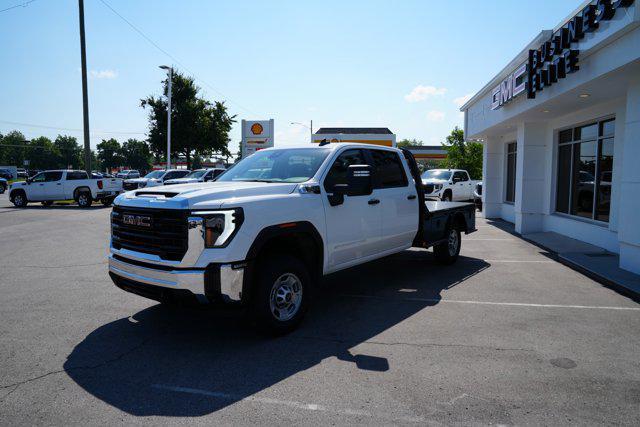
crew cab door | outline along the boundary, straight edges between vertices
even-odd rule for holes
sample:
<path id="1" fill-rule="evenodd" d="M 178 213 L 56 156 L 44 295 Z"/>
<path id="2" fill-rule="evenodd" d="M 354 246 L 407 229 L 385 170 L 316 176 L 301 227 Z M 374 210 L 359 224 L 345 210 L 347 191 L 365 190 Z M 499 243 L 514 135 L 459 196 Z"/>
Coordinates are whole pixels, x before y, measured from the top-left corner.
<path id="1" fill-rule="evenodd" d="M 328 194 L 333 194 L 333 187 L 337 184 L 347 184 L 348 166 L 367 164 L 365 153 L 362 149 L 347 149 L 339 154 L 323 178 L 321 191 L 325 213 L 326 224 L 327 270 L 331 271 L 357 264 L 360 259 L 373 256 L 381 252 L 380 243 L 382 230 L 380 205 L 370 202 L 376 198 L 372 195 L 366 196 L 344 196 L 344 203 L 334 206 L 329 203 Z"/>
<path id="2" fill-rule="evenodd" d="M 79 181 L 83 180 L 87 181 L 87 176 L 86 172 L 80 171 L 68 171 L 64 180 L 64 184 L 61 186 L 57 186 L 57 192 L 56 196 L 55 196 L 57 200 L 69 200 L 74 198 L 74 192 L 80 185 Z"/>
<path id="3" fill-rule="evenodd" d="M 25 188 L 27 195 L 27 199 L 31 201 L 39 201 L 46 200 L 46 191 L 45 186 L 46 176 L 46 172 L 42 172 L 37 174 L 32 178 L 30 182 Z"/>
<path id="4" fill-rule="evenodd" d="M 373 197 L 378 200 L 382 217 L 382 234 L 381 247 L 385 252 L 410 247 L 419 227 L 419 207 L 417 199 L 417 191 L 414 183 L 399 154 L 395 151 L 376 149 L 368 149 L 373 167 L 374 186 Z"/>
<path id="5" fill-rule="evenodd" d="M 466 171 L 455 171 L 453 177 L 452 200 L 469 200 L 473 198 L 473 191 L 472 184 Z"/>

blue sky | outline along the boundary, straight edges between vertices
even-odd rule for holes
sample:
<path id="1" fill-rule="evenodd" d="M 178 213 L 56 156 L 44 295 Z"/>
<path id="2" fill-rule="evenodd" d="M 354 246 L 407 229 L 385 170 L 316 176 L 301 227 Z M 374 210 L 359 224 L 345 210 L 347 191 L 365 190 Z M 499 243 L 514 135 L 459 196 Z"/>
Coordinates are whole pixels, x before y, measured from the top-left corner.
<path id="1" fill-rule="evenodd" d="M 578 6 L 579 0 L 326 1 L 233 1 L 103 0 L 181 63 L 176 63 L 159 51 L 98 0 L 85 0 L 92 147 L 103 138 L 143 138 L 147 128 L 147 115 L 138 101 L 149 94 L 159 94 L 163 72 L 157 65 L 173 63 L 180 70 L 193 72 L 207 99 L 226 100 L 231 112 L 241 119 L 275 119 L 276 145 L 308 142 L 308 130 L 289 123 L 314 121 L 314 126 L 386 126 L 396 133 L 398 138 L 416 138 L 428 144 L 438 144 L 462 118 L 458 110 L 461 100 L 480 89 L 541 30 L 552 28 Z M 28 137 L 63 133 L 81 137 L 82 109 L 77 0 L 36 0 L 23 7 L 0 12 L 0 81 L 2 86 L 0 108 L 0 133 L 18 128 Z M 240 133 L 238 124 L 232 132 L 232 151 L 236 151 Z M 29 0 L 0 0 L 1 10 Z M 6 122 L 16 122 L 62 129 L 41 128 Z"/>

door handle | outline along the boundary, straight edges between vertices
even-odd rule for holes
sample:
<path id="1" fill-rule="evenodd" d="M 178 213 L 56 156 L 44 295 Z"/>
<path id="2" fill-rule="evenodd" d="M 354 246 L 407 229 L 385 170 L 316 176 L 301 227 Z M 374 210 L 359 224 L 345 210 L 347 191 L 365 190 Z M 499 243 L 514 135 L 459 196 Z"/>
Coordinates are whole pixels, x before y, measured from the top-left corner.
<path id="1" fill-rule="evenodd" d="M 368 202 L 369 205 L 376 205 L 380 203 L 380 200 L 378 199 L 370 199 Z"/>
<path id="2" fill-rule="evenodd" d="M 59 186 L 62 184 L 60 183 L 55 184 Z"/>
<path id="3" fill-rule="evenodd" d="M 408 200 L 412 200 L 416 199 L 417 196 L 412 194 L 413 195 L 408 195 L 407 198 Z"/>

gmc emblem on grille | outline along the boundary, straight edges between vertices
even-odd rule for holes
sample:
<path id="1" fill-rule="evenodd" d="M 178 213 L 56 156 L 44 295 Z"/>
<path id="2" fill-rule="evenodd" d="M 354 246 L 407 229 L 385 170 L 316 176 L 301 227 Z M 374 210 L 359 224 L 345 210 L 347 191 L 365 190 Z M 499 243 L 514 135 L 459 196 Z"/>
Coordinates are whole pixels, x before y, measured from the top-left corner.
<path id="1" fill-rule="evenodd" d="M 122 220 L 124 224 L 137 226 L 144 227 L 151 227 L 151 216 L 146 216 L 136 215 L 124 214 Z"/>

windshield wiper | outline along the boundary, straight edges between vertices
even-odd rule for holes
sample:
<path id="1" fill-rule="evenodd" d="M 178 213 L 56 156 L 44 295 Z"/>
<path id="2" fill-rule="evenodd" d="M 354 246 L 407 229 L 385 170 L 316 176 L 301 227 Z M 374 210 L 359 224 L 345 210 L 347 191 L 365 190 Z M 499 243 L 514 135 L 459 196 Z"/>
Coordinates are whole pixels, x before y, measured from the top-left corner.
<path id="1" fill-rule="evenodd" d="M 278 181 L 263 179 L 239 179 L 235 181 L 244 182 L 258 182 L 273 183 L 278 182 Z"/>

